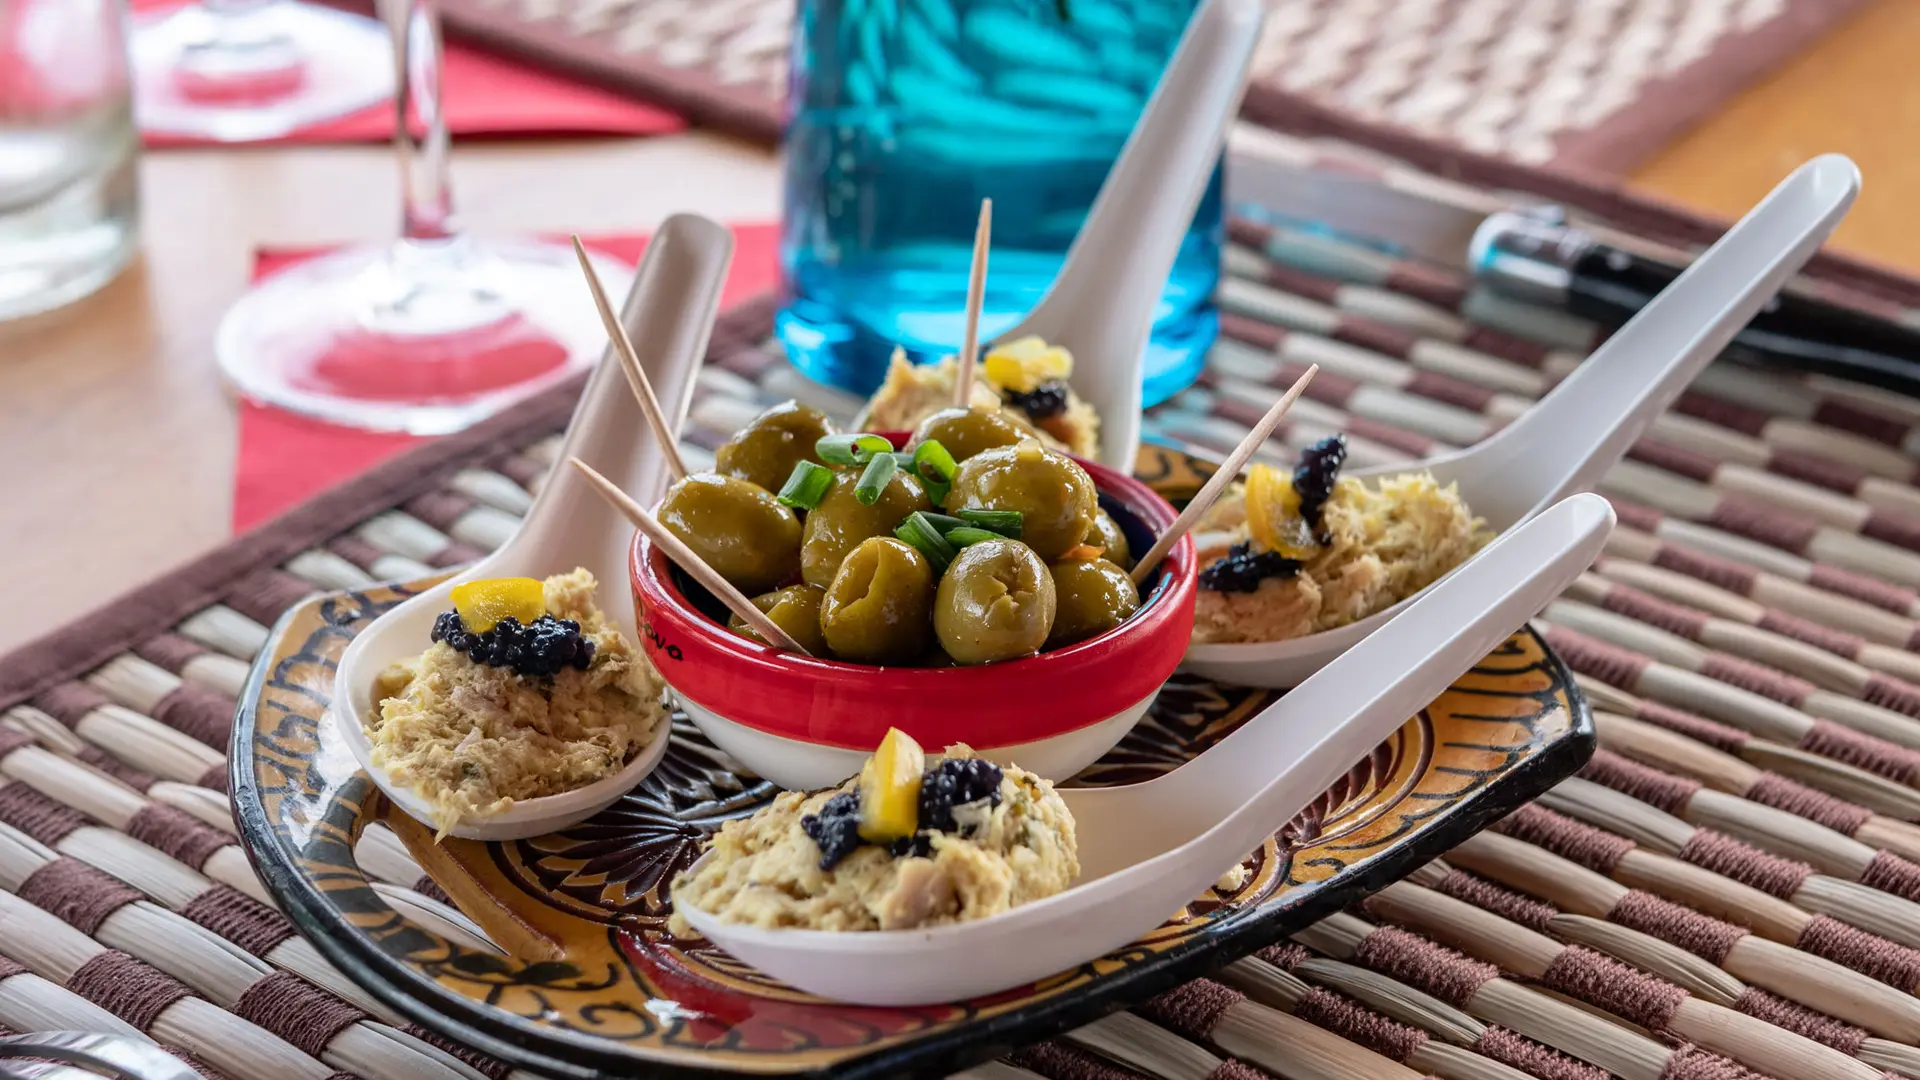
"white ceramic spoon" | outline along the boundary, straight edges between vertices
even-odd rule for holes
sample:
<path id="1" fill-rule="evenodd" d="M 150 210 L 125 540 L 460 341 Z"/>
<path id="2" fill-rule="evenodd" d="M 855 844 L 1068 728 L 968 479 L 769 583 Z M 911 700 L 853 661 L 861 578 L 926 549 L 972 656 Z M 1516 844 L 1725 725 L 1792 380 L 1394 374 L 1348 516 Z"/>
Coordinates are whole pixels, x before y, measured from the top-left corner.
<path id="1" fill-rule="evenodd" d="M 1123 788 L 1061 790 L 1076 820 L 1082 874 L 1078 884 L 1063 893 L 979 921 L 913 931 L 853 932 L 753 928 L 726 924 L 690 907 L 681 912 L 702 934 L 738 958 L 804 991 L 851 1003 L 902 1006 L 961 1000 L 997 992 L 1063 971 L 1135 941 L 1193 900 L 1541 608 L 1593 561 L 1613 525 L 1612 507 L 1597 495 L 1576 495 L 1493 542 L 1483 556 L 1425 592 L 1396 619 L 1198 757 L 1161 778 Z"/>
<path id="2" fill-rule="evenodd" d="M 575 469 L 555 469 L 514 536 L 485 560 L 380 616 L 350 642 L 337 667 L 331 713 L 361 766 L 396 805 L 423 822 L 432 821 L 423 800 L 372 765 L 363 726 L 375 706 L 370 692 L 376 676 L 389 665 L 425 650 L 436 615 L 451 608 L 450 590 L 462 581 L 498 577 L 543 577 L 585 566 L 599 581 L 597 603 L 636 647 L 639 643 L 630 596 L 628 560 L 631 529 Z M 621 316 L 669 423 L 677 429 L 689 408 L 696 373 L 714 323 L 733 248 L 731 233 L 701 216 L 679 215 L 665 221 L 649 242 Z M 569 426 L 558 461 L 577 455 L 648 506 L 662 497 L 667 473 L 663 451 L 642 418 L 617 358 L 610 348 L 591 375 Z M 589 818 L 640 782 L 666 751 L 669 725 L 662 723 L 648 746 L 617 774 L 567 793 L 524 801 L 498 814 L 463 822 L 451 830 L 454 836 L 483 840 L 506 840 L 541 835 Z"/>
<path id="3" fill-rule="evenodd" d="M 1100 462 L 1130 474 L 1138 447 L 1145 354 L 1159 301 L 1188 228 L 1204 194 L 1241 99 L 1266 9 L 1258 0 L 1205 0 L 1195 14 L 1122 152 L 1109 173 L 1047 294 L 1020 324 L 995 336 L 1001 342 L 1035 334 L 1068 349 L 1076 359 L 1072 387 L 1101 416 Z"/>
<path id="4" fill-rule="evenodd" d="M 1427 461 L 1352 471 L 1348 476 L 1371 477 L 1427 470 L 1443 485 L 1455 482 L 1467 505 L 1495 530 L 1509 529 L 1567 494 L 1592 488 L 1648 426 L 1817 250 L 1851 205 L 1861 183 L 1857 168 L 1843 155 L 1824 155 L 1801 166 L 1570 375 L 1523 416 L 1478 445 Z M 1406 601 L 1345 627 L 1283 642 L 1192 645 L 1182 669 L 1224 682 L 1272 688 L 1291 687 L 1372 633 L 1406 606 Z"/>

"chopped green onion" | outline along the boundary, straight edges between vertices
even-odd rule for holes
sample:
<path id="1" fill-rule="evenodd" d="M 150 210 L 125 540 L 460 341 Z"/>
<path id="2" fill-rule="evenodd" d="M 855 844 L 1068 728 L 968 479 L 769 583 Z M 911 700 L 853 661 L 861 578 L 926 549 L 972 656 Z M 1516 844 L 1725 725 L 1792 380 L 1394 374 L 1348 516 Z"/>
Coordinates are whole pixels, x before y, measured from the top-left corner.
<path id="1" fill-rule="evenodd" d="M 891 453 L 877 453 L 869 460 L 854 489 L 854 495 L 862 505 L 871 506 L 877 502 L 898 469 L 898 464 Z"/>
<path id="2" fill-rule="evenodd" d="M 943 505 L 951 488 L 950 483 L 936 478 L 921 476 L 921 484 L 931 504 L 935 506 Z"/>
<path id="3" fill-rule="evenodd" d="M 820 460 L 829 464 L 847 466 L 866 463 L 873 455 L 892 452 L 892 444 L 882 436 L 864 433 L 851 433 L 823 437 L 816 442 L 815 451 Z"/>
<path id="4" fill-rule="evenodd" d="M 920 444 L 915 450 L 912 456 L 913 465 L 920 476 L 926 479 L 936 479 L 950 484 L 957 470 L 957 464 L 949 451 L 937 440 L 930 439 Z"/>
<path id="5" fill-rule="evenodd" d="M 936 577 L 943 574 L 957 553 L 955 547 L 942 537 L 925 512 L 914 512 L 895 531 L 895 536 L 916 549 L 932 563 Z"/>
<path id="6" fill-rule="evenodd" d="M 1012 539 L 1020 539 L 1023 531 L 1023 517 L 1021 511 L 962 509 L 957 511 L 958 516 L 967 523 Z"/>
<path id="7" fill-rule="evenodd" d="M 1001 534 L 985 529 L 969 526 L 961 526 L 946 533 L 944 538 L 957 549 L 986 541 L 1006 539 Z"/>
<path id="8" fill-rule="evenodd" d="M 900 469 L 911 472 L 915 469 L 914 455 L 906 452 L 894 451 L 891 455 Z"/>
<path id="9" fill-rule="evenodd" d="M 939 533 L 943 535 L 955 528 L 959 528 L 965 524 L 960 518 L 950 516 L 945 514 L 930 511 L 923 513 L 924 517 Z"/>
<path id="10" fill-rule="evenodd" d="M 808 460 L 797 461 L 791 474 L 776 496 L 779 502 L 791 508 L 810 510 L 817 507 L 830 489 L 835 477 L 834 471 Z"/>

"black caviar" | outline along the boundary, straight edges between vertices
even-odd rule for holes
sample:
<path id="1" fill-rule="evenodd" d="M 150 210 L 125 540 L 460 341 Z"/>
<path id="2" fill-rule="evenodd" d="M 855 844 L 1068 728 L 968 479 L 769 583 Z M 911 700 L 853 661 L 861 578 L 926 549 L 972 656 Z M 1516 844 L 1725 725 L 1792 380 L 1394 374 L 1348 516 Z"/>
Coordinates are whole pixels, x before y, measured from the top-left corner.
<path id="1" fill-rule="evenodd" d="M 1213 591 L 1250 593 L 1256 591 L 1263 580 L 1274 577 L 1293 577 L 1301 570 L 1302 562 L 1272 552 L 1252 550 L 1251 542 L 1243 541 L 1232 546 L 1226 555 L 1203 569 L 1199 575 L 1199 586 Z"/>
<path id="2" fill-rule="evenodd" d="M 1067 406 L 1067 389 L 1064 383 L 1056 380 L 1044 383 L 1032 390 L 1023 392 L 1011 390 L 1004 391 L 1005 400 L 1035 421 L 1047 420 L 1064 412 Z"/>
<path id="3" fill-rule="evenodd" d="M 926 832 L 917 832 L 911 836 L 898 839 L 889 844 L 888 850 L 891 857 L 898 858 L 911 856 L 918 857 L 931 857 L 932 853 L 931 835 Z"/>
<path id="4" fill-rule="evenodd" d="M 543 615 L 524 627 L 514 616 L 501 619 L 493 628 L 477 634 L 469 629 L 455 610 L 439 614 L 430 636 L 433 642 L 444 642 L 476 663 L 510 669 L 526 677 L 551 677 L 570 667 L 579 670 L 587 669 L 594 654 L 595 645 L 583 636 L 577 622 Z"/>
<path id="5" fill-rule="evenodd" d="M 921 831 L 959 832 L 959 826 L 952 814 L 953 807 L 990 798 L 990 807 L 999 805 L 1003 770 L 987 760 L 975 758 L 945 759 L 925 773 L 919 797 L 918 822 Z"/>
<path id="6" fill-rule="evenodd" d="M 1317 441 L 1303 449 L 1292 475 L 1293 487 L 1300 500 L 1300 515 L 1318 534 L 1323 545 L 1331 540 L 1325 533 L 1321 515 L 1325 504 L 1330 497 L 1347 453 L 1345 435 L 1335 434 Z"/>
<path id="7" fill-rule="evenodd" d="M 855 793 L 841 793 L 828 800 L 817 815 L 805 815 L 800 819 L 801 828 L 823 853 L 818 866 L 823 870 L 830 870 L 863 843 L 858 833 L 859 817 L 859 800 Z"/>
<path id="8" fill-rule="evenodd" d="M 935 832 L 959 833 L 963 831 L 951 812 L 957 806 L 989 799 L 989 807 L 999 806 L 1002 768 L 982 759 L 946 759 L 923 773 L 915 834 L 892 841 L 886 846 L 891 857 L 932 856 L 931 834 Z M 816 814 L 802 816 L 800 826 L 821 851 L 820 868 L 829 871 L 863 843 L 858 831 L 860 812 L 858 794 L 845 791 L 830 798 Z"/>

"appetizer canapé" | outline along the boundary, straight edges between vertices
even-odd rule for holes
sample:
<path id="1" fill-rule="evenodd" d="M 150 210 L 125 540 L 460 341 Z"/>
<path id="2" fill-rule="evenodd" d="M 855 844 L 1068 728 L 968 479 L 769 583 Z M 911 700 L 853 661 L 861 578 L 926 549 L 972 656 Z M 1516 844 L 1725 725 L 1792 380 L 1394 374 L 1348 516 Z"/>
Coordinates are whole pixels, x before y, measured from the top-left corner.
<path id="1" fill-rule="evenodd" d="M 377 705 L 366 728 L 372 759 L 399 786 L 414 789 L 427 802 L 441 835 L 463 820 L 502 812 L 519 801 L 567 792 L 607 777 L 629 763 L 665 720 L 661 684 L 650 664 L 593 603 L 594 577 L 583 569 L 545 579 L 499 579 L 464 583 L 453 590 L 454 609 L 439 615 L 424 653 L 382 671 L 373 689 Z"/>
<path id="2" fill-rule="evenodd" d="M 1034 336 L 990 347 L 977 368 L 970 406 L 1000 415 L 1004 422 L 1037 435 L 1044 444 L 1088 458 L 1098 450 L 1099 419 L 1093 408 L 1075 394 L 1068 382 L 1074 365 L 1070 352 Z M 855 421 L 856 426 L 874 430 L 915 430 L 936 413 L 953 411 L 956 361 L 951 357 L 927 365 L 912 365 L 901 351 L 896 351 L 882 385 Z M 962 450 L 943 432 L 940 437 L 957 456 Z"/>
<path id="3" fill-rule="evenodd" d="M 1194 640 L 1210 643 L 1282 641 L 1344 626 L 1384 610 L 1413 595 L 1464 562 L 1492 538 L 1483 520 L 1474 516 L 1451 484 L 1443 488 L 1425 471 L 1365 480 L 1338 476 L 1345 457 L 1344 437 L 1334 436 L 1306 447 L 1291 475 L 1260 463 L 1209 513 L 1200 546 L 1201 570 Z"/>
<path id="4" fill-rule="evenodd" d="M 1065 890 L 1079 873 L 1073 819 L 1051 784 L 1017 768 L 1001 768 L 956 745 L 931 761 L 905 733 L 892 729 L 858 775 L 831 791 L 786 792 L 748 818 L 727 822 L 710 842 L 707 861 L 672 882 L 675 909 L 696 908 L 727 922 L 765 927 L 847 931 L 894 930 L 941 925 L 987 917 Z M 677 910 L 670 926 L 679 935 L 691 933 L 683 915 Z"/>

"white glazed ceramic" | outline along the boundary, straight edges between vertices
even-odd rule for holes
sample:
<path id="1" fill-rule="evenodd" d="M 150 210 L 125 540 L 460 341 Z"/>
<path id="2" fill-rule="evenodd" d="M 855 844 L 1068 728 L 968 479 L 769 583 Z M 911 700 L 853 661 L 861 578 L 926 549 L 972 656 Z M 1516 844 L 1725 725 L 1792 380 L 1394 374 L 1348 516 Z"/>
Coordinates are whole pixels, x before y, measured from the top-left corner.
<path id="1" fill-rule="evenodd" d="M 1251 60 L 1266 13 L 1260 0 L 1207 0 L 1198 8 L 1119 158 L 1115 162 L 1068 253 L 1059 276 L 1037 306 L 1017 326 L 995 336 L 1001 342 L 1035 334 L 1068 349 L 1076 359 L 1072 387 L 1101 417 L 1099 462 L 1130 473 L 1138 450 L 1145 354 L 1157 306 L 1187 230 L 1205 192 L 1246 87 Z"/>
<path id="2" fill-rule="evenodd" d="M 1422 462 L 1357 470 L 1346 475 L 1365 477 L 1429 470 L 1441 484 L 1456 483 L 1467 505 L 1496 531 L 1510 529 L 1568 494 L 1593 487 L 1650 424 L 1809 259 L 1846 213 L 1859 190 L 1859 170 L 1843 155 L 1824 155 L 1800 167 L 1562 382 L 1519 419 L 1476 446 Z M 1194 644 L 1181 668 L 1223 682 L 1273 688 L 1292 687 L 1376 631 L 1407 606 L 1407 601 L 1346 627 L 1286 641 L 1248 644 Z"/>
<path id="3" fill-rule="evenodd" d="M 679 693 L 675 698 L 702 733 L 724 751 L 756 771 L 758 775 L 790 790 L 810 791 L 834 786 L 857 774 L 870 752 L 817 744 L 761 731 L 728 719 Z M 1157 692 L 1125 710 L 1093 724 L 1037 741 L 992 748 L 975 748 L 980 756 L 1001 765 L 1015 764 L 1046 779 L 1061 781 L 1076 775 L 1114 747 L 1146 713 Z"/>
<path id="4" fill-rule="evenodd" d="M 742 961 L 807 992 L 856 1004 L 907 1006 L 966 999 L 1024 985 L 1122 947 L 1154 929 L 1230 869 L 1575 579 L 1599 552 L 1614 522 L 1610 506 L 1597 495 L 1573 496 L 1497 539 L 1480 557 L 1425 592 L 1387 625 L 1187 764 L 1147 783 L 1115 788 L 1062 789 L 1076 822 L 1082 871 L 1078 885 L 1062 893 L 979 921 L 912 931 L 852 932 L 752 928 L 722 923 L 690 906 L 680 911 L 702 934 Z"/>
<path id="5" fill-rule="evenodd" d="M 626 563 L 632 530 L 574 469 L 557 469 L 539 493 L 514 537 L 480 563 L 380 616 L 347 646 L 336 672 L 332 714 L 361 765 L 394 803 L 415 818 L 430 822 L 421 799 L 372 765 L 362 724 L 376 704 L 370 698 L 374 679 L 386 666 L 425 650 L 436 615 L 451 608 L 450 590 L 463 581 L 506 576 L 542 577 L 584 566 L 600 582 L 596 602 L 630 640 L 638 643 Z M 681 215 L 668 219 L 650 240 L 621 317 L 670 423 L 677 427 L 688 409 L 698 366 L 712 329 L 734 244 L 726 228 L 698 216 Z M 663 451 L 641 419 L 617 357 L 609 350 L 592 374 L 567 431 L 560 460 L 577 455 L 645 504 L 655 502 L 663 491 L 667 475 Z M 670 727 L 663 722 L 649 745 L 621 772 L 585 788 L 520 803 L 499 814 L 460 823 L 451 834 L 477 840 L 507 840 L 542 835 L 591 817 L 639 782 L 665 752 Z"/>

